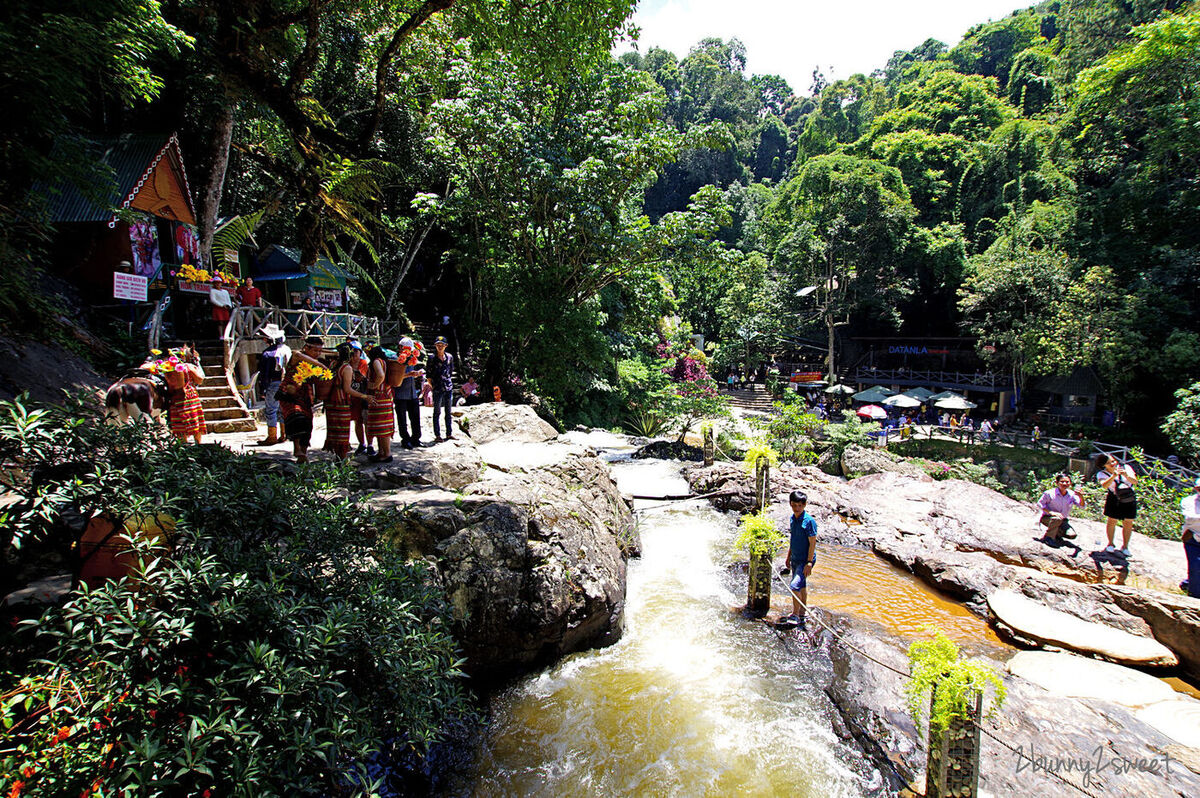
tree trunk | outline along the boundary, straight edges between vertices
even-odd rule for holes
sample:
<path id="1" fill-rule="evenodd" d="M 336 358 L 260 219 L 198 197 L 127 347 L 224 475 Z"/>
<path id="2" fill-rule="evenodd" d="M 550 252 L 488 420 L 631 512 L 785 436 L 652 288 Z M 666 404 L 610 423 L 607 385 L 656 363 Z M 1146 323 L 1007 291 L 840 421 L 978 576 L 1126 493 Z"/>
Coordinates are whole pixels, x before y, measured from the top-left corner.
<path id="1" fill-rule="evenodd" d="M 232 104 L 227 100 L 216 105 L 211 120 L 212 128 L 210 137 L 205 139 L 209 149 L 201 152 L 202 163 L 208 170 L 199 172 L 203 182 L 196 186 L 195 198 L 198 232 L 202 261 L 210 266 L 215 264 L 212 251 L 213 236 L 219 215 L 220 205 L 228 163 L 234 124 Z"/>

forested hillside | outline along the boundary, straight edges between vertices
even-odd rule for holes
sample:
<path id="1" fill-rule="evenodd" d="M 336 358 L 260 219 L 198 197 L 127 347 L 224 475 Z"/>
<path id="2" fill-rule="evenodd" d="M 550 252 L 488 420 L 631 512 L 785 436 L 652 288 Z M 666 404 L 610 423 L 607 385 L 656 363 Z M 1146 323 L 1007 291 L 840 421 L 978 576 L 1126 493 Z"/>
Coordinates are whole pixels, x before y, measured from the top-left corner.
<path id="1" fill-rule="evenodd" d="M 5 5 L 0 22 L 9 111 L 0 123 L 4 256 L 13 264 L 5 297 L 31 297 L 45 226 L 37 223 L 37 180 L 60 173 L 88 179 L 88 165 L 70 141 L 164 128 L 180 130 L 205 246 L 219 215 L 265 213 L 258 240 L 295 245 L 310 264 L 322 253 L 367 276 L 358 307 L 385 316 L 428 314 L 431 301 L 455 313 L 472 348 L 469 366 L 486 380 L 534 393 L 564 423 L 614 424 L 671 400 L 661 381 L 663 357 L 682 365 L 688 333 L 714 343 L 706 369 L 751 363 L 776 350 L 781 336 L 823 340 L 827 323 L 841 335 L 972 335 L 995 369 L 1011 369 L 1018 380 L 1093 365 L 1106 385 L 1106 404 L 1151 429 L 1173 405 L 1172 393 L 1200 376 L 1200 302 L 1195 279 L 1200 248 L 1200 136 L 1197 132 L 1200 14 L 1195 2 L 1056 0 L 974 28 L 959 42 L 926 41 L 867 74 L 795 88 L 777 76 L 748 74 L 740 42 L 705 39 L 682 58 L 654 47 L 612 58 L 633 3 L 623 0 L 496 4 L 479 0 L 412 0 L 380 7 L 360 0 L 240 3 L 182 0 L 166 5 L 123 2 L 111 18 L 86 3 Z M 7 312 L 19 320 L 38 304 L 20 299 Z"/>

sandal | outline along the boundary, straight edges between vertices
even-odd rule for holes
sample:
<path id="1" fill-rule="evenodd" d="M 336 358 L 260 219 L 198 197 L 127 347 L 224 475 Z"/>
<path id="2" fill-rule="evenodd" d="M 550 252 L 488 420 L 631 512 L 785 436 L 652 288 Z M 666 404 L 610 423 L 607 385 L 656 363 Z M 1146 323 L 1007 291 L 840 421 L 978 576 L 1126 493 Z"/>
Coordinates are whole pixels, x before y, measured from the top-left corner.
<path id="1" fill-rule="evenodd" d="M 368 458 L 368 462 L 375 463 L 390 463 L 394 461 L 394 457 L 390 455 L 386 457 L 374 456 Z"/>

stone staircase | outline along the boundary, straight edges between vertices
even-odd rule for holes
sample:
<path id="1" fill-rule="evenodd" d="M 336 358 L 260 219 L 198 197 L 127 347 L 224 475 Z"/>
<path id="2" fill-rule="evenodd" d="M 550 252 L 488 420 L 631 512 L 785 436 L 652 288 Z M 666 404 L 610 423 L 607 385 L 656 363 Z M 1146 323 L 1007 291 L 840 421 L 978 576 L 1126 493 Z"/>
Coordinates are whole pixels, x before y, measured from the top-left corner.
<path id="1" fill-rule="evenodd" d="M 732 406 L 741 410 L 765 414 L 773 411 L 772 405 L 773 399 L 764 385 L 753 383 L 744 388 L 731 391 L 724 391 L 725 395 L 729 397 Z"/>
<path id="2" fill-rule="evenodd" d="M 197 344 L 197 348 L 206 377 L 196 389 L 202 404 L 207 431 L 212 433 L 253 432 L 257 425 L 250 413 L 234 393 L 224 368 L 222 343 Z"/>

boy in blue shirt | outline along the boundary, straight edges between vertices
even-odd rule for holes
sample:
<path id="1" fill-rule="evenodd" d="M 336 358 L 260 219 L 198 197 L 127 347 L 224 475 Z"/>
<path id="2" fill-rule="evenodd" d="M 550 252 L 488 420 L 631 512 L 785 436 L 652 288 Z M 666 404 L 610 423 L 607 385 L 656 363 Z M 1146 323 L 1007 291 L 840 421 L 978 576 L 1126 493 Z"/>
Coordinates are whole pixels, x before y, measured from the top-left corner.
<path id="1" fill-rule="evenodd" d="M 789 548 L 784 567 L 794 571 L 790 587 L 793 592 L 793 614 L 780 620 L 784 623 L 794 623 L 801 629 L 805 629 L 805 610 L 807 603 L 806 579 L 816 562 L 816 545 L 817 525 L 815 519 L 806 512 L 807 498 L 806 493 L 796 490 L 789 495 L 789 503 L 793 513 L 790 523 L 790 537 Z"/>

